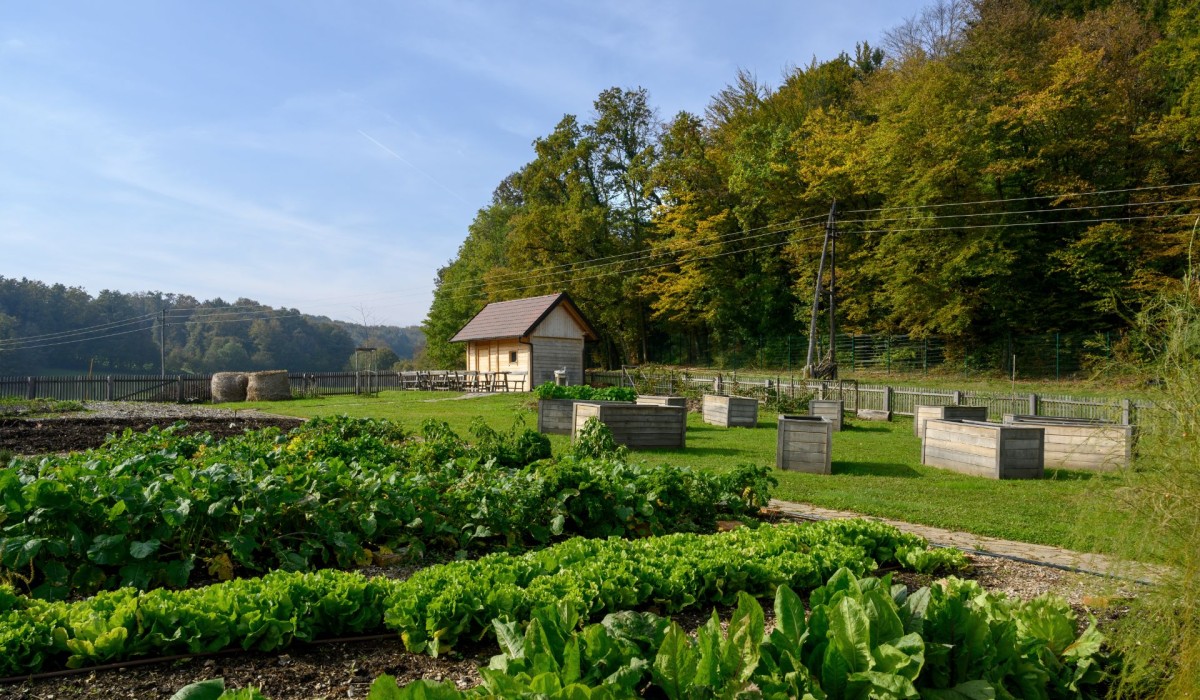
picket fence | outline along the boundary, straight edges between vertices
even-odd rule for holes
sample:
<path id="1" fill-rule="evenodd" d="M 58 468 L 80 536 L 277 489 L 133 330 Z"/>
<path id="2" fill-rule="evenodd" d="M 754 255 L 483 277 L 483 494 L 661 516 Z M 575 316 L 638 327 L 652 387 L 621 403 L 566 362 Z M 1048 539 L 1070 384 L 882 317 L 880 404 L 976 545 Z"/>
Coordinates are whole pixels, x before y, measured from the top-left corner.
<path id="1" fill-rule="evenodd" d="M 794 398 L 809 395 L 823 399 L 842 399 L 847 411 L 854 412 L 861 409 L 889 411 L 894 415 L 912 416 L 917 405 L 945 405 L 986 406 L 990 417 L 996 421 L 1006 414 L 1035 415 L 1106 421 L 1136 426 L 1138 412 L 1152 409 L 1152 403 L 1127 399 L 1100 398 L 1040 394 L 938 389 L 920 387 L 862 383 L 853 380 L 831 381 L 798 379 L 793 376 L 770 377 L 709 373 L 688 373 L 647 382 L 628 372 L 619 371 L 588 371 L 585 380 L 593 386 L 639 386 L 645 393 L 670 395 L 682 392 L 725 395 L 760 395 L 770 390 Z"/>

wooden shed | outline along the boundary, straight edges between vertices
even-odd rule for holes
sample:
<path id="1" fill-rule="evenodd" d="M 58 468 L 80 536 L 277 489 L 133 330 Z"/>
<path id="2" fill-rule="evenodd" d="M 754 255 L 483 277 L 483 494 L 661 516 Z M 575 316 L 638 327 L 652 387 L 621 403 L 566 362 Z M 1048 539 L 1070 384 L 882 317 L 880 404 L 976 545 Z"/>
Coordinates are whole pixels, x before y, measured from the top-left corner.
<path id="1" fill-rule="evenodd" d="M 599 339 L 595 331 L 566 293 L 549 295 L 488 304 L 453 337 L 450 342 L 466 342 L 466 369 L 470 371 L 493 372 L 526 372 L 528 379 L 527 389 L 554 379 L 554 370 L 566 369 L 569 383 L 573 385 L 583 384 L 584 341 Z"/>

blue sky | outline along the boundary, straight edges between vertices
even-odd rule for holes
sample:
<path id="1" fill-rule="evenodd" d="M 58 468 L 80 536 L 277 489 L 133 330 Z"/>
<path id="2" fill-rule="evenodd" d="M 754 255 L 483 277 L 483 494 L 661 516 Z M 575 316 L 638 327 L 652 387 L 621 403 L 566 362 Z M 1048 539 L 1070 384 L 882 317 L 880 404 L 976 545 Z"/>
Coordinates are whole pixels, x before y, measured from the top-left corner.
<path id="1" fill-rule="evenodd" d="M 0 19 L 0 276 L 127 292 L 162 291 L 232 301 L 240 297 L 346 320 L 403 325 L 420 323 L 429 308 L 436 269 L 453 257 L 472 219 L 502 178 L 532 158 L 531 143 L 569 113 L 589 119 L 593 99 L 606 87 L 644 87 L 664 120 L 682 109 L 698 113 L 742 68 L 775 86 L 789 66 L 832 57 L 918 13 L 923 3 L 846 0 L 837 3 L 711 2 L 359 2 L 116 0 L 112 2 L 5 3 Z"/>

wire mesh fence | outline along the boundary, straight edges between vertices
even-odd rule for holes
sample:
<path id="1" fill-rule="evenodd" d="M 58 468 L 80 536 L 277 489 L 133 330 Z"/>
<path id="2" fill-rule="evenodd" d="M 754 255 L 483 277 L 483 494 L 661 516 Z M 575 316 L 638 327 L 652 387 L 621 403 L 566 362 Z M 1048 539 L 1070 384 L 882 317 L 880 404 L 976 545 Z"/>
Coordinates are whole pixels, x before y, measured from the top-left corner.
<path id="1" fill-rule="evenodd" d="M 713 370 L 697 370 L 642 373 L 635 367 L 619 370 L 591 370 L 586 373 L 585 381 L 594 386 L 628 386 L 646 394 L 681 395 L 713 394 L 735 396 L 761 396 L 772 393 L 793 399 L 813 398 L 843 400 L 847 411 L 869 410 L 887 411 L 894 415 L 913 416 L 917 406 L 955 405 L 987 407 L 989 419 L 998 421 L 1008 414 L 1052 417 L 1136 425 L 1139 413 L 1154 409 L 1150 402 L 1108 397 L 1082 397 L 1028 393 L 948 389 L 867 383 L 850 380 L 809 380 L 790 375 L 767 376 L 761 373 L 718 372 Z"/>
<path id="2" fill-rule="evenodd" d="M 1113 338 L 1111 333 L 1080 334 L 1051 333 L 1042 335 L 1014 336 L 997 343 L 970 347 L 949 342 L 938 336 L 919 337 L 910 335 L 838 334 L 834 340 L 838 365 L 849 372 L 859 371 L 907 373 L 950 370 L 966 373 L 989 373 L 1011 375 L 1014 369 L 1022 377 L 1057 378 L 1071 377 L 1111 358 Z M 704 349 L 685 337 L 672 335 L 649 347 L 649 361 L 660 364 L 760 370 L 798 371 L 806 365 L 808 354 L 807 335 L 797 334 L 731 344 L 719 349 Z M 828 336 L 821 336 L 814 345 L 814 356 L 821 359 L 828 354 Z"/>

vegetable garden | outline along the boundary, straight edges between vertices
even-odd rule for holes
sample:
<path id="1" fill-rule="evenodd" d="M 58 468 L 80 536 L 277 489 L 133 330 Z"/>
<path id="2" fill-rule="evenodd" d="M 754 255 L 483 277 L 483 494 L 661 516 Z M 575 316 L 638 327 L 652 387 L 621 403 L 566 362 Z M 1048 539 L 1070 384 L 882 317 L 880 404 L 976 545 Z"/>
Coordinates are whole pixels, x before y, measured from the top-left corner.
<path id="1" fill-rule="evenodd" d="M 1062 602 L 1010 602 L 955 578 L 912 593 L 872 574 L 882 567 L 954 573 L 966 564 L 958 550 L 929 549 L 923 540 L 879 523 L 770 524 L 757 517 L 776 483 L 769 467 L 744 465 L 719 472 L 637 462 L 609 447 L 600 430 L 555 456 L 546 437 L 519 426 L 500 432 L 476 420 L 463 438 L 446 423 L 427 419 L 413 432 L 389 420 L 337 416 L 313 419 L 288 433 L 272 427 L 221 440 L 171 427 L 112 437 L 102 448 L 78 453 L 15 458 L 0 474 L 0 677 L 182 654 L 205 654 L 221 650 L 274 651 L 324 638 L 385 632 L 396 634 L 410 652 L 439 657 L 485 639 L 500 651 L 473 691 L 431 681 L 400 687 L 384 676 L 375 684 L 371 697 L 724 697 L 755 689 L 766 697 L 1086 697 L 1103 689 L 1105 661 L 1095 629 L 1078 634 L 1073 614 Z M 676 613 L 736 605 L 726 632 L 715 618 L 690 637 L 668 618 Z M 403 580 L 365 574 L 397 561 L 432 563 Z M 775 597 L 775 628 L 767 631 L 756 599 Z M 189 687 L 188 698 L 222 697 L 220 682 Z M 718 520 L 740 520 L 745 526 L 717 533 Z M 246 688 L 223 697 L 258 697 Z"/>

